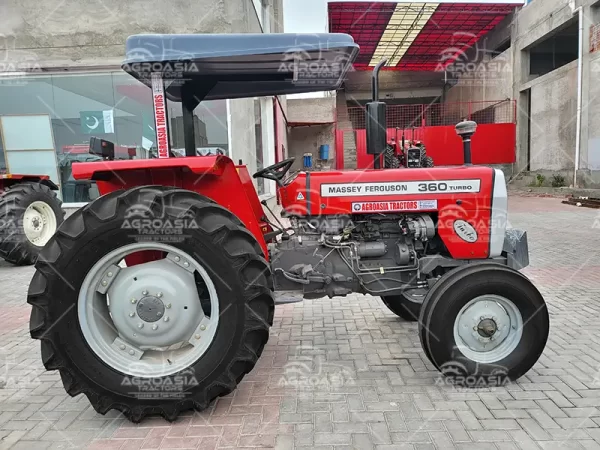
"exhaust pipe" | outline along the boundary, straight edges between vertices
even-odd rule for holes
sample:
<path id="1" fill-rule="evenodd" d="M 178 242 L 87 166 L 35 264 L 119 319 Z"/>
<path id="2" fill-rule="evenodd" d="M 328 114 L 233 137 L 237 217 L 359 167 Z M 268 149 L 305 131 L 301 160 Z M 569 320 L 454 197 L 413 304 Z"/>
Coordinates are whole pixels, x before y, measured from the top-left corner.
<path id="1" fill-rule="evenodd" d="M 366 104 L 365 112 L 366 116 L 366 124 L 367 154 L 374 154 L 374 168 L 377 169 L 381 168 L 381 155 L 385 150 L 387 144 L 386 119 L 386 104 L 379 101 L 379 93 L 378 78 L 380 69 L 388 60 L 383 58 L 375 67 L 372 74 L 372 101 Z"/>
<path id="2" fill-rule="evenodd" d="M 457 135 L 461 137 L 463 141 L 464 165 L 472 165 L 471 154 L 471 138 L 475 133 L 477 127 L 477 123 L 473 121 L 462 121 L 455 126 L 456 131 Z"/>

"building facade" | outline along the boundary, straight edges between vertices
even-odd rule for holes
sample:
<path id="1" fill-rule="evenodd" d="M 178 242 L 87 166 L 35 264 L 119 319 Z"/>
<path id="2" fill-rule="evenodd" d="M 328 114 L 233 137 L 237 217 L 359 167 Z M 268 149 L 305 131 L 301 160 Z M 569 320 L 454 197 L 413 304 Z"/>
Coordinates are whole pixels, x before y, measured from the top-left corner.
<path id="1" fill-rule="evenodd" d="M 517 130 L 515 174 L 526 172 L 540 173 L 549 178 L 554 175 L 564 175 L 567 185 L 575 184 L 575 172 L 579 187 L 600 187 L 600 83 L 600 3 L 596 0 L 532 0 L 505 19 L 478 44 L 479 56 L 470 55 L 478 71 L 478 83 L 460 83 L 447 91 L 445 101 L 473 101 L 511 97 L 517 101 Z"/>
<path id="2" fill-rule="evenodd" d="M 201 0 L 194 2 L 165 2 L 153 0 L 123 2 L 115 0 L 48 0 L 42 7 L 37 3 L 8 0 L 0 5 L 0 143 L 0 170 L 8 173 L 47 174 L 60 186 L 60 193 L 67 206 L 86 203 L 99 195 L 93 183 L 73 179 L 70 168 L 74 162 L 96 159 L 88 153 L 89 137 L 97 136 L 115 143 L 117 159 L 150 158 L 156 150 L 151 90 L 119 69 L 124 57 L 125 41 L 129 35 L 143 33 L 266 33 L 283 31 L 282 0 Z M 264 97 L 202 102 L 195 110 L 196 145 L 200 153 L 220 151 L 249 166 L 251 172 L 275 161 L 277 151 L 283 156 L 286 133 L 276 133 L 277 123 L 284 117 L 285 99 Z M 169 101 L 167 105 L 172 149 L 183 148 L 182 112 L 180 104 Z M 260 194 L 274 195 L 275 188 L 269 181 L 257 185 Z"/>

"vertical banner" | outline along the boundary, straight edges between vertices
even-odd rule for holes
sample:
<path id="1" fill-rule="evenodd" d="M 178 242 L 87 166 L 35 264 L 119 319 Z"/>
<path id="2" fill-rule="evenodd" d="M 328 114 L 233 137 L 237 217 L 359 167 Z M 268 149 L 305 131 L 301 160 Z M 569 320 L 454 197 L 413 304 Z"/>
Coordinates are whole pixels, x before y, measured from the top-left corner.
<path id="1" fill-rule="evenodd" d="M 154 116 L 158 155 L 159 158 L 169 158 L 169 142 L 166 108 L 166 98 L 164 92 L 164 86 L 162 78 L 162 73 L 152 73 L 151 75 L 153 98 Z"/>

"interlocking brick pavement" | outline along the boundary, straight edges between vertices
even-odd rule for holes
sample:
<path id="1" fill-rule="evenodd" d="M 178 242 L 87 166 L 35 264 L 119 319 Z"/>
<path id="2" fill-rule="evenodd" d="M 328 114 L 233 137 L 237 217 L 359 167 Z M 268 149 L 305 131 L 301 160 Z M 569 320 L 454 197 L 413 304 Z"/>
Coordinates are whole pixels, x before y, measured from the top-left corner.
<path id="1" fill-rule="evenodd" d="M 73 399 L 64 392 L 58 373 L 46 373 L 41 364 L 38 342 L 28 338 L 29 307 L 25 302 L 26 288 L 34 270 L 0 263 L 0 449 L 63 449 L 86 448 L 99 450 L 253 448 L 338 450 L 347 449 L 497 449 L 600 449 L 600 212 L 561 204 L 558 198 L 515 197 L 510 198 L 511 224 L 528 230 L 532 265 L 525 271 L 543 293 L 549 305 L 551 331 L 547 349 L 533 369 L 516 383 L 494 388 L 460 389 L 440 383 L 440 378 L 420 348 L 416 324 L 404 322 L 389 312 L 376 297 L 353 295 L 347 298 L 323 299 L 278 307 L 270 341 L 255 369 L 232 394 L 215 402 L 205 413 L 187 413 L 172 425 L 155 417 L 135 426 L 113 411 L 105 416 L 96 415 L 84 397 Z"/>

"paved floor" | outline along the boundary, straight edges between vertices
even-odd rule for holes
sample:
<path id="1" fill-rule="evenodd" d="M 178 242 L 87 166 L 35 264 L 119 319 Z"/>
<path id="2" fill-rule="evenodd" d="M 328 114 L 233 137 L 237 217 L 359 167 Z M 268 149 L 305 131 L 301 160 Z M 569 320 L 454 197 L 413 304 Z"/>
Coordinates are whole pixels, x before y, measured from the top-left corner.
<path id="1" fill-rule="evenodd" d="M 512 224 L 529 230 L 532 265 L 526 271 L 548 300 L 552 327 L 547 350 L 533 369 L 517 383 L 491 389 L 465 390 L 443 384 L 421 350 L 415 324 L 403 322 L 387 311 L 377 298 L 359 296 L 311 301 L 279 307 L 268 345 L 258 365 L 233 394 L 216 402 L 207 412 L 184 415 L 174 425 L 155 418 L 136 426 L 125 421 L 119 414 L 97 415 L 84 397 L 75 399 L 66 396 L 57 373 L 44 373 L 40 359 L 38 342 L 30 340 L 28 330 L 29 307 L 25 302 L 26 289 L 33 272 L 31 268 L 15 268 L 0 262 L 0 449 L 56 449 L 87 448 L 102 449 L 211 448 L 344 449 L 458 449 L 600 448 L 600 215 L 600 211 L 561 205 L 559 199 L 512 197 L 510 203 Z"/>

